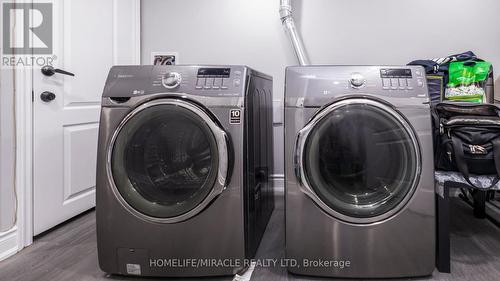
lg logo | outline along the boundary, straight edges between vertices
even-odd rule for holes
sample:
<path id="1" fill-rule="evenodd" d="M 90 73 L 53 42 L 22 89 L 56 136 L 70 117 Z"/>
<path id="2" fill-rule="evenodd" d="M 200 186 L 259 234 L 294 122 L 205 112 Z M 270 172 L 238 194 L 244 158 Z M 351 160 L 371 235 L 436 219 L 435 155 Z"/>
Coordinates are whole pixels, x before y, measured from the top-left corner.
<path id="1" fill-rule="evenodd" d="M 52 3 L 4 3 L 2 7 L 3 35 L 3 55 L 39 55 L 52 54 L 53 48 L 53 17 Z"/>

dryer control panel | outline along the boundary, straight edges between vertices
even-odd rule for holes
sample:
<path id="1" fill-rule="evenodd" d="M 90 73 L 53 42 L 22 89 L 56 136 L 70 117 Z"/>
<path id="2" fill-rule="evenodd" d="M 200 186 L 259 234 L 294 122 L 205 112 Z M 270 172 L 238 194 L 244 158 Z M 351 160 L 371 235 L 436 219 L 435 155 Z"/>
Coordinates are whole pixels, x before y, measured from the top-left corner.
<path id="1" fill-rule="evenodd" d="M 420 66 L 409 66 L 405 65 L 399 66 L 323 66 L 298 66 L 288 67 L 286 73 L 286 89 L 285 106 L 292 107 L 320 107 L 331 102 L 336 99 L 354 95 L 371 96 L 384 99 L 396 105 L 426 104 L 429 101 L 425 70 Z"/>
<path id="2" fill-rule="evenodd" d="M 382 86 L 384 90 L 412 90 L 416 87 L 421 88 L 425 86 L 423 72 L 417 69 L 414 74 L 411 68 L 382 68 L 380 71 L 380 76 L 382 80 Z"/>

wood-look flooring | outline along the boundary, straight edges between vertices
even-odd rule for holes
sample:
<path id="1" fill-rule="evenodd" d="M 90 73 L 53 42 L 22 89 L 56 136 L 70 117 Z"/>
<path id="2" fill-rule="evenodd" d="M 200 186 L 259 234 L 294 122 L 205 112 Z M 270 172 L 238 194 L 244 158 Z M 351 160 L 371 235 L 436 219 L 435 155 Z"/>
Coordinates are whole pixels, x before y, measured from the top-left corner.
<path id="1" fill-rule="evenodd" d="M 96 244 L 95 221 L 95 211 L 90 211 L 72 220 L 37 238 L 33 244 L 16 255 L 0 263 L 0 281 L 58 280 L 56 281 L 74 280 L 165 280 L 163 279 L 145 279 L 129 278 L 121 276 L 110 276 L 100 270 L 98 266 Z M 500 229 L 487 220 L 475 219 L 469 206 L 457 199 L 452 199 L 451 239 L 452 269 L 452 274 L 443 274 L 435 271 L 433 275 L 426 278 L 411 280 L 438 280 L 483 281 L 500 280 Z M 271 258 L 278 259 L 284 256 L 284 211 L 282 201 L 277 205 L 257 254 L 257 258 Z M 269 281 L 274 280 L 329 280 L 318 278 L 310 278 L 292 275 L 282 268 L 266 268 L 256 267 L 251 280 Z M 230 277 L 207 280 L 232 280 Z"/>

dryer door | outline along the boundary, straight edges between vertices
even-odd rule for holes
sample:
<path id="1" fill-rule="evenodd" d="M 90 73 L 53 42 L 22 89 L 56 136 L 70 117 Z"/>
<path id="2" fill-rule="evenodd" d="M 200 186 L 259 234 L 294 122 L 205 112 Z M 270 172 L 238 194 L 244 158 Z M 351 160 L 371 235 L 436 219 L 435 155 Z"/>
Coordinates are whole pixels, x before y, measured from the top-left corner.
<path id="1" fill-rule="evenodd" d="M 199 105 L 182 100 L 162 99 L 143 104 L 129 114 L 122 122 L 114 134 L 108 153 L 108 174 L 115 194 L 124 206 L 135 214 L 146 219 L 158 222 L 173 223 L 188 219 L 196 215 L 224 190 L 228 174 L 228 140 L 225 133 Z"/>
<path id="2" fill-rule="evenodd" d="M 299 134 L 296 151 L 296 169 L 301 185 L 301 189 L 329 214 L 342 220 L 352 223 L 370 223 L 386 219 L 401 210 L 412 196 L 417 185 L 421 170 L 420 151 L 416 136 L 410 124 L 392 107 L 381 102 L 364 98 L 354 98 L 340 101 L 330 105 L 317 114 Z"/>

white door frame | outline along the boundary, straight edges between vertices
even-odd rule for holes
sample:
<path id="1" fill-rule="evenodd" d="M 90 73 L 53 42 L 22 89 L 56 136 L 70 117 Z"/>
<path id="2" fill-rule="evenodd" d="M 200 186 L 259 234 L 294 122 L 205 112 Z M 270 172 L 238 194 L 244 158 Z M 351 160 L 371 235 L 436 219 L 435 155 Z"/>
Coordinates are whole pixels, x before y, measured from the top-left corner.
<path id="1" fill-rule="evenodd" d="M 17 138 L 16 147 L 16 174 L 15 178 L 18 204 L 17 213 L 17 223 L 8 233 L 16 233 L 17 239 L 17 250 L 4 254 L 0 252 L 0 259 L 5 258 L 19 251 L 33 243 L 33 165 L 33 94 L 32 74 L 31 70 L 25 70 L 19 69 L 15 71 L 15 77 L 16 129 Z M 133 2 L 132 13 L 131 18 L 134 29 L 132 31 L 135 44 L 133 47 L 135 53 L 133 60 L 135 64 L 140 64 L 140 29 L 140 0 L 128 0 Z M 117 53 L 117 46 L 120 39 L 116 29 L 116 25 L 114 25 L 113 37 L 114 63 L 117 63 L 118 58 Z M 113 21 L 116 22 L 118 15 L 118 3 L 124 3 L 118 0 L 113 0 Z"/>

